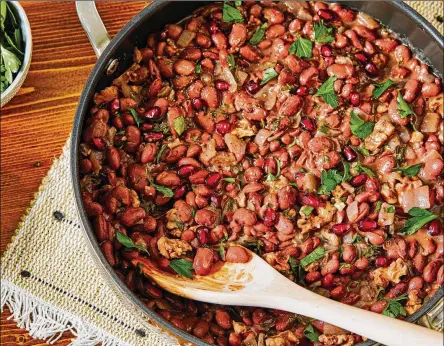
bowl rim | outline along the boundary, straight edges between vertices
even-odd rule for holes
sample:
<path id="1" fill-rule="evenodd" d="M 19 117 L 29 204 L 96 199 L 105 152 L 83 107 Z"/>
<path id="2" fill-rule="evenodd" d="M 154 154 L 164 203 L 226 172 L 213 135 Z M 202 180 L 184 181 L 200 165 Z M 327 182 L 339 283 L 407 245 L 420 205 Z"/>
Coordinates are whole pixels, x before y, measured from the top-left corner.
<path id="1" fill-rule="evenodd" d="M 2 107 L 8 103 L 18 91 L 23 83 L 28 73 L 32 58 L 32 45 L 33 47 L 31 28 L 30 23 L 26 14 L 26 13 L 21 5 L 18 1 L 7 1 L 14 8 L 18 15 L 20 19 L 20 26 L 23 38 L 24 44 L 25 42 L 24 58 L 20 68 L 12 83 L 1 94 L 1 105 Z"/>
<path id="2" fill-rule="evenodd" d="M 80 140 L 82 136 L 82 128 L 87 110 L 99 80 L 99 75 L 103 75 L 107 67 L 107 63 L 113 59 L 117 47 L 134 32 L 142 19 L 148 20 L 150 11 L 154 16 L 156 11 L 167 5 L 174 0 L 156 0 L 143 9 L 128 22 L 117 34 L 99 58 L 86 82 L 79 101 L 73 125 L 70 153 L 71 176 L 76 202 L 76 208 L 81 221 L 81 228 L 91 255 L 98 267 L 105 280 L 111 283 L 110 287 L 121 297 L 125 307 L 129 309 L 137 308 L 145 317 L 149 318 L 148 324 L 161 327 L 163 332 L 177 339 L 200 346 L 209 346 L 210 344 L 176 327 L 161 316 L 146 306 L 138 296 L 126 286 L 124 282 L 118 277 L 114 269 L 109 264 L 101 251 L 90 220 L 86 214 L 81 197 L 78 156 Z M 444 46 L 443 38 L 435 28 L 422 16 L 409 6 L 400 0 L 386 0 L 401 11 L 415 20 L 425 32 L 432 36 L 433 40 L 442 47 Z M 416 312 L 407 319 L 412 324 L 429 311 L 444 295 L 444 285 Z M 372 339 L 355 345 L 364 346 L 377 345 Z"/>

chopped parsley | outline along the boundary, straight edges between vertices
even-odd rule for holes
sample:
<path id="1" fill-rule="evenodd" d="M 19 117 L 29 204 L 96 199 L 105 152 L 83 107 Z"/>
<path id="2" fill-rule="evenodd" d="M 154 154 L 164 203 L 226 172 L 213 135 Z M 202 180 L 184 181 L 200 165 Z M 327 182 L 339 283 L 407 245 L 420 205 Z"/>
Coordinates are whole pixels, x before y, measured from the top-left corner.
<path id="1" fill-rule="evenodd" d="M 260 84 L 261 86 L 265 84 L 269 81 L 273 79 L 278 76 L 278 74 L 275 70 L 274 68 L 267 68 L 269 69 L 264 70 L 264 75 L 263 79 Z"/>
<path id="2" fill-rule="evenodd" d="M 429 222 L 437 218 L 438 216 L 424 209 L 416 207 L 412 207 L 407 213 L 413 218 L 408 219 L 405 223 L 403 227 L 398 233 L 409 235 L 416 233 L 417 231 Z"/>
<path id="3" fill-rule="evenodd" d="M 313 43 L 311 40 L 300 37 L 289 47 L 289 53 L 297 56 L 301 58 L 311 58 L 312 56 Z"/>
<path id="4" fill-rule="evenodd" d="M 332 35 L 333 31 L 333 28 L 331 27 L 326 26 L 323 22 L 324 21 L 320 21 L 318 22 L 314 22 L 314 26 L 315 38 L 316 42 L 321 43 L 328 43 L 334 40 L 334 36 Z"/>
<path id="5" fill-rule="evenodd" d="M 265 35 L 265 32 L 268 27 L 268 23 L 264 23 L 256 29 L 256 30 L 249 42 L 254 46 L 258 45 L 262 40 Z"/>
<path id="6" fill-rule="evenodd" d="M 419 172 L 422 166 L 422 165 L 420 162 L 419 164 L 415 164 L 407 167 L 397 167 L 392 170 L 395 171 L 399 171 L 405 176 L 413 177 L 417 175 Z"/>
<path id="7" fill-rule="evenodd" d="M 193 266 L 191 261 L 184 259 L 172 259 L 169 264 L 170 267 L 178 274 L 191 279 L 192 277 Z"/>
<path id="8" fill-rule="evenodd" d="M 359 117 L 353 110 L 350 115 L 350 124 L 351 132 L 356 136 L 361 139 L 363 139 L 369 136 L 373 131 L 375 124 L 376 123 L 370 122 L 366 122 Z"/>
<path id="9" fill-rule="evenodd" d="M 225 2 L 223 5 L 223 12 L 222 21 L 225 22 L 242 23 L 244 20 L 242 15 L 240 11 L 236 8 L 229 5 Z"/>
<path id="10" fill-rule="evenodd" d="M 337 77 L 335 76 L 331 76 L 327 81 L 323 83 L 316 93 L 315 92 L 314 96 L 321 96 L 327 104 L 329 104 L 332 108 L 336 108 L 339 104 L 338 98 L 334 90 L 334 82 L 336 81 Z"/>
<path id="11" fill-rule="evenodd" d="M 402 118 L 404 118 L 408 116 L 409 115 L 415 115 L 415 114 L 408 103 L 405 101 L 401 95 L 401 94 L 399 91 L 397 98 L 397 105 L 398 109 L 397 110 L 401 117 Z"/>
<path id="12" fill-rule="evenodd" d="M 381 84 L 375 84 L 375 88 L 372 93 L 372 97 L 375 99 L 379 98 L 388 88 L 394 84 L 394 83 L 392 80 L 388 79 L 388 80 Z"/>

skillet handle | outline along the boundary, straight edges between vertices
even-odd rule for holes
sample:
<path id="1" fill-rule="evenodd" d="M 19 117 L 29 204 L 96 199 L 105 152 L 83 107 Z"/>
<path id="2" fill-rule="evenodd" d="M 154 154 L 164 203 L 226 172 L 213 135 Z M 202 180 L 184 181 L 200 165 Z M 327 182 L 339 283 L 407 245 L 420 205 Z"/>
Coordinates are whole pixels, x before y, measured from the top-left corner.
<path id="1" fill-rule="evenodd" d="M 98 12 L 94 1 L 76 1 L 76 8 L 78 16 L 83 27 L 98 58 L 102 54 L 106 47 L 109 43 L 111 39 L 104 25 Z"/>

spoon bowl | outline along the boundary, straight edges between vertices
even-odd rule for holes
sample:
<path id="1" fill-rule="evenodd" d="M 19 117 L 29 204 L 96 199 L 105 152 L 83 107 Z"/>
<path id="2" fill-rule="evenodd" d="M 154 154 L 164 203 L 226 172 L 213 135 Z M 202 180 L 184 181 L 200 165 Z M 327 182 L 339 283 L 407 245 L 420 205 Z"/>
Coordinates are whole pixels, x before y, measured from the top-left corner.
<path id="1" fill-rule="evenodd" d="M 260 257 L 251 251 L 244 248 L 250 256 L 250 260 L 245 263 L 235 263 L 225 262 L 215 266 L 210 274 L 205 276 L 194 275 L 192 279 L 163 271 L 150 259 L 139 257 L 131 261 L 135 265 L 139 265 L 144 274 L 149 277 L 164 289 L 174 294 L 187 298 L 214 304 L 250 306 L 277 309 L 291 312 L 324 321 L 386 345 L 400 346 L 413 345 L 435 346 L 442 345 L 443 335 L 439 332 L 435 331 L 393 318 L 348 305 L 326 298 L 300 286 L 282 275 Z"/>

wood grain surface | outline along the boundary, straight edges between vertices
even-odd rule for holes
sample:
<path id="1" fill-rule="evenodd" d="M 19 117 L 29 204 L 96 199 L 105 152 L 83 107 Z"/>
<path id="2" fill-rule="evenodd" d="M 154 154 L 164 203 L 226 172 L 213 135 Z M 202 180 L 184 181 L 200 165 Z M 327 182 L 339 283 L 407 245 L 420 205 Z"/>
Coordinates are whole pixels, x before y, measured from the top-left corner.
<path id="1" fill-rule="evenodd" d="M 21 1 L 31 24 L 33 40 L 33 50 L 32 63 L 26 80 L 19 92 L 1 111 L 0 120 L 1 148 L 1 214 L 0 225 L 1 233 L 0 250 L 2 254 L 11 239 L 22 215 L 26 210 L 55 157 L 59 156 L 70 132 L 78 100 L 86 80 L 96 61 L 96 56 L 81 26 L 76 13 L 74 1 L 57 2 L 51 1 Z M 111 36 L 115 35 L 130 19 L 149 3 L 137 2 L 97 1 L 98 10 Z M 5 346 L 16 345 L 45 345 L 43 341 L 32 339 L 24 329 L 17 328 L 14 321 L 8 320 L 10 314 L 7 308 L 1 316 L 0 344 Z M 66 332 L 55 345 L 66 345 L 70 342 L 71 334 Z"/>

